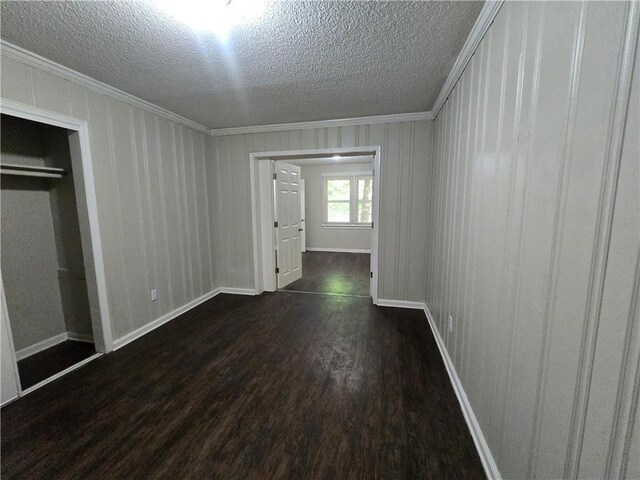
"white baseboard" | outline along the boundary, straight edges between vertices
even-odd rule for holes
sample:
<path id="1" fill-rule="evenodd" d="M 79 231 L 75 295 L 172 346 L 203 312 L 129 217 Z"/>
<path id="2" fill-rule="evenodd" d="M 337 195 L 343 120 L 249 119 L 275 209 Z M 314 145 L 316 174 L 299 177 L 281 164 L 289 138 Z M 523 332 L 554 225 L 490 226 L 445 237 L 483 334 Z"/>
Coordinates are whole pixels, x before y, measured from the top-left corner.
<path id="1" fill-rule="evenodd" d="M 70 372 L 77 369 L 90 362 L 97 358 L 101 357 L 104 354 L 101 352 L 97 352 L 89 357 L 67 368 L 26 389 L 21 391 L 20 398 L 65 375 Z"/>
<path id="2" fill-rule="evenodd" d="M 29 357 L 33 355 L 65 341 L 68 339 L 66 331 L 62 333 L 54 336 L 41 341 L 28 347 L 16 351 L 16 359 L 19 361 Z"/>
<path id="3" fill-rule="evenodd" d="M 306 251 L 315 252 L 325 252 L 348 253 L 366 253 L 370 254 L 372 250 L 368 249 L 356 249 L 334 248 L 322 248 L 306 247 Z"/>
<path id="4" fill-rule="evenodd" d="M 418 309 L 422 310 L 424 307 L 424 303 L 420 302 L 399 300 L 383 299 L 378 299 L 377 304 L 378 306 L 395 307 L 399 308 Z"/>
<path id="5" fill-rule="evenodd" d="M 69 331 L 68 333 L 67 331 L 67 337 L 70 341 L 71 340 L 88 343 L 94 343 L 93 337 L 91 334 L 87 334 Z"/>
<path id="6" fill-rule="evenodd" d="M 458 375 L 444 342 L 438 330 L 434 320 L 426 304 L 422 304 L 425 314 L 439 349 L 464 416 L 475 444 L 486 474 L 489 479 L 493 479 L 500 480 L 501 476 L 489 447 L 483 434 Z"/>
<path id="7" fill-rule="evenodd" d="M 225 287 L 221 287 L 215 289 L 183 306 L 178 308 L 118 339 L 113 342 L 113 349 L 116 350 L 123 347 L 153 330 L 194 308 L 204 302 L 216 296 L 221 293 L 240 295 L 256 295 L 255 290 L 251 289 Z"/>
<path id="8" fill-rule="evenodd" d="M 232 294 L 239 295 L 246 295 L 255 296 L 257 292 L 253 289 L 236 288 L 228 287 L 223 287 L 220 289 L 220 293 Z"/>
<path id="9" fill-rule="evenodd" d="M 113 345 L 113 350 L 117 350 L 159 327 L 164 324 L 190 310 L 191 309 L 221 293 L 221 288 L 217 288 L 198 298 L 172 311 L 118 339 L 114 340 Z"/>
<path id="10" fill-rule="evenodd" d="M 377 305 L 382 306 L 423 310 L 435 339 L 461 408 L 464 417 L 474 442 L 487 476 L 491 480 L 498 480 L 502 479 L 492 454 L 477 420 L 450 356 L 433 318 L 426 304 L 422 302 L 405 301 L 401 300 L 379 299 Z"/>
<path id="11" fill-rule="evenodd" d="M 20 350 L 16 351 L 16 358 L 18 361 L 22 360 L 42 351 L 68 340 L 71 340 L 89 343 L 93 343 L 93 337 L 89 334 L 83 334 L 75 332 L 64 332 L 62 333 L 41 341 L 35 344 Z"/>

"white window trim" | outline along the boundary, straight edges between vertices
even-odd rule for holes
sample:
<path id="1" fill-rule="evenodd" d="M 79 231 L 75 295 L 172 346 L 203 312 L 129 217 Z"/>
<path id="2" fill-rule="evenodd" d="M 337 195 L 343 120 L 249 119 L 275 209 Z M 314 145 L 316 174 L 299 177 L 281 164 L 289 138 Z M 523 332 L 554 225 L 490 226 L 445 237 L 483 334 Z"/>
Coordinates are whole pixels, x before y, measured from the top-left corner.
<path id="1" fill-rule="evenodd" d="M 327 179 L 343 179 L 350 180 L 352 183 L 350 190 L 351 197 L 349 201 L 350 206 L 356 206 L 357 213 L 358 194 L 357 189 L 357 178 L 365 176 L 373 176 L 373 171 L 361 171 L 359 172 L 346 172 L 322 173 L 321 176 L 323 178 L 322 193 L 322 201 L 323 217 L 322 228 L 337 229 L 350 229 L 354 230 L 369 229 L 372 227 L 372 223 L 344 222 L 328 222 L 327 215 L 328 198 L 327 197 Z M 352 214 L 352 210 L 350 207 L 350 214 L 351 218 L 355 218 Z M 356 180 L 356 188 L 353 188 L 353 181 Z"/>

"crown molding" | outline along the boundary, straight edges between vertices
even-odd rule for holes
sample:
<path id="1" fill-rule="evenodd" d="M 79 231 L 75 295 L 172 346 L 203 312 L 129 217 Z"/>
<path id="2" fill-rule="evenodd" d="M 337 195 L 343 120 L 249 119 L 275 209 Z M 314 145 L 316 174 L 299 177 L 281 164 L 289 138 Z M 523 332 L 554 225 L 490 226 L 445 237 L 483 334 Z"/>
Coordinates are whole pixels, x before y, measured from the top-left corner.
<path id="1" fill-rule="evenodd" d="M 315 121 L 261 125 L 253 126 L 212 129 L 210 133 L 214 136 L 222 136 L 244 134 L 273 132 L 316 128 L 339 127 L 368 124 L 394 123 L 408 121 L 433 120 L 433 115 L 428 112 L 421 112 L 385 115 L 338 119 Z"/>
<path id="2" fill-rule="evenodd" d="M 200 124 L 85 75 L 3 40 L 0 43 L 2 53 L 19 61 L 93 90 L 113 97 L 204 133 L 209 133 L 213 136 L 220 136 L 332 127 L 368 124 L 393 123 L 407 121 L 434 120 L 443 106 L 492 23 L 505 0 L 487 0 L 484 5 L 439 95 L 430 111 L 315 121 L 210 129 Z"/>
<path id="3" fill-rule="evenodd" d="M 92 90 L 112 97 L 139 108 L 146 110 L 175 122 L 204 133 L 209 134 L 210 128 L 193 121 L 104 83 L 29 51 L 3 40 L 0 40 L 0 52 L 18 61 L 80 85 Z"/>
<path id="4" fill-rule="evenodd" d="M 431 110 L 434 119 L 436 117 L 454 88 L 468 63 L 481 42 L 503 4 L 505 0 L 487 0 L 484 5 L 452 69 L 444 85 Z"/>

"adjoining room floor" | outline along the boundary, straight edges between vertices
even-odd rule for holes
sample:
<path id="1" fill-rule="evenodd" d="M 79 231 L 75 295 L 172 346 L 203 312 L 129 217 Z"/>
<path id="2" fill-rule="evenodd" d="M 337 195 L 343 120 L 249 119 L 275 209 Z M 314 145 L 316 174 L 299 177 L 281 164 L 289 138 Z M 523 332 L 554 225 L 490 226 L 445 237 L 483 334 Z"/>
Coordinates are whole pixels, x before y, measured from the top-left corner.
<path id="1" fill-rule="evenodd" d="M 123 348 L 102 357 L 1 409 L 2 478 L 248 478 L 254 479 L 437 478 L 484 478 L 482 467 L 428 323 L 422 311 L 376 307 L 367 298 L 275 292 L 254 297 L 219 295 Z"/>
<path id="2" fill-rule="evenodd" d="M 71 340 L 67 340 L 17 362 L 21 386 L 24 390 L 64 370 L 89 357 L 96 353 L 93 343 L 82 342 Z"/>
<path id="3" fill-rule="evenodd" d="M 282 290 L 347 295 L 370 296 L 370 253 L 314 252 L 304 252 L 302 256 L 302 278 L 287 286 Z"/>

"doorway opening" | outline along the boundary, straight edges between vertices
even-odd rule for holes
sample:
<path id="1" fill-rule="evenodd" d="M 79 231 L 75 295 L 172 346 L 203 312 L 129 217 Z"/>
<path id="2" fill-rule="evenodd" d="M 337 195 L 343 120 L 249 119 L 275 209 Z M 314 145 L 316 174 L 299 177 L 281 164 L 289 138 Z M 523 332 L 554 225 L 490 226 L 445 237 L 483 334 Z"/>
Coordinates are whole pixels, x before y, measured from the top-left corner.
<path id="1" fill-rule="evenodd" d="M 357 147 L 357 148 L 255 153 L 251 155 L 252 192 L 254 223 L 254 258 L 256 266 L 256 292 L 281 290 L 295 292 L 371 297 L 377 302 L 378 231 L 380 147 Z"/>
<path id="2" fill-rule="evenodd" d="M 95 204 L 95 195 L 88 143 L 88 128 L 86 122 L 48 112 L 32 107 L 8 102 L 2 105 L 0 177 L 2 252 L 0 287 L 2 305 L 2 404 L 28 393 L 82 365 L 111 349 L 112 341 L 104 288 L 104 272 Z"/>

